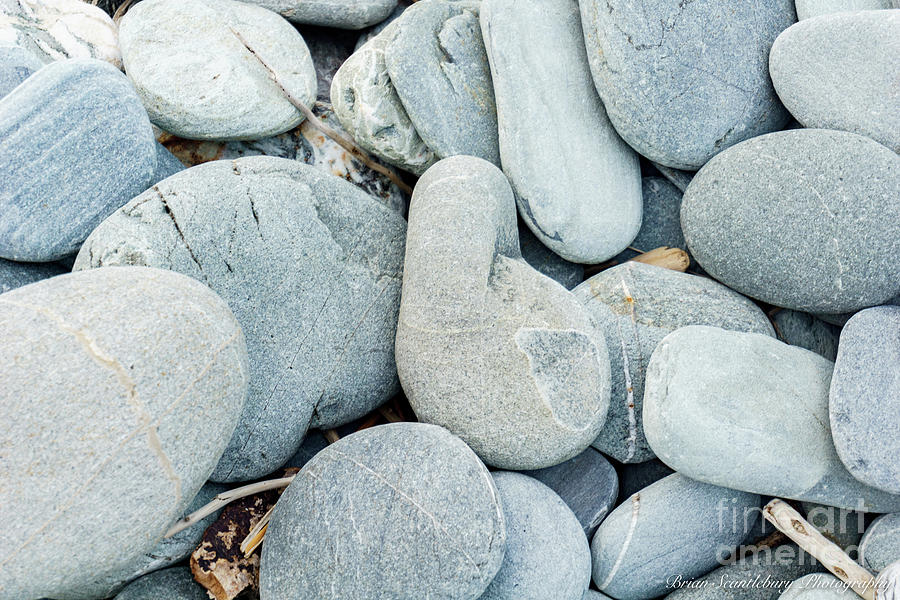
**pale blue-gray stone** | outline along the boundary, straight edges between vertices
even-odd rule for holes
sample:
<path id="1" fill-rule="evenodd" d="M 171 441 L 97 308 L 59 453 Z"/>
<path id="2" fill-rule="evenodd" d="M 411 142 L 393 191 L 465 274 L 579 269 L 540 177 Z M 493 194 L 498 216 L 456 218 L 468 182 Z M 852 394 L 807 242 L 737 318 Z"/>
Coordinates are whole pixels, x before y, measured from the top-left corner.
<path id="1" fill-rule="evenodd" d="M 817 573 L 804 576 L 796 580 L 778 597 L 782 600 L 856 600 L 860 597 L 844 582 L 829 573 Z"/>
<path id="2" fill-rule="evenodd" d="M 286 461 L 299 448 L 308 426 L 330 428 L 363 416 L 399 391 L 393 352 L 404 253 L 405 223 L 401 216 L 347 182 L 297 161 L 268 157 L 250 157 L 198 165 L 158 184 L 109 217 L 88 237 L 76 261 L 75 269 L 134 264 L 166 268 L 192 276 L 221 294 L 244 329 L 252 367 L 247 403 L 239 425 L 212 478 L 217 481 L 242 481 L 267 475 Z"/>
<path id="3" fill-rule="evenodd" d="M 638 156 L 616 133 L 594 88 L 584 44 L 577 0 L 483 0 L 480 9 L 481 30 L 488 57 L 497 109 L 501 163 L 515 193 L 521 217 L 543 243 L 564 258 L 574 262 L 596 264 L 615 256 L 631 243 L 641 226 L 641 182 Z"/>
<path id="4" fill-rule="evenodd" d="M 209 596 L 204 588 L 194 580 L 191 570 L 186 566 L 181 566 L 155 572 L 140 578 L 131 583 L 116 596 L 114 600 L 208 600 Z"/>
<path id="5" fill-rule="evenodd" d="M 24 263 L 0 259 L 0 294 L 16 288 L 70 271 L 65 266 L 59 263 Z"/>
<path id="6" fill-rule="evenodd" d="M 786 309 L 776 311 L 773 317 L 774 325 L 779 338 L 786 343 L 813 351 L 829 360 L 834 361 L 837 355 L 838 345 L 839 328 L 818 318 L 812 314 Z"/>
<path id="7" fill-rule="evenodd" d="M 900 406 L 900 306 L 882 306 L 861 311 L 852 317 L 842 329 L 834 372 L 831 383 L 829 413 L 834 442 L 842 462 L 856 479 L 871 486 L 896 494 L 900 494 Z"/>
<path id="8" fill-rule="evenodd" d="M 686 171 L 672 168 L 652 161 L 650 161 L 654 168 L 656 168 L 660 173 L 683 193 L 689 184 L 695 173 L 690 171 Z"/>
<path id="9" fill-rule="evenodd" d="M 518 227 L 519 241 L 523 259 L 536 270 L 561 284 L 567 289 L 571 290 L 584 280 L 584 269 L 583 265 L 567 261 L 542 244 L 526 225 L 520 223 Z"/>
<path id="10" fill-rule="evenodd" d="M 503 471 L 491 474 L 499 493 L 507 528 L 506 549 L 500 569 L 479 600 L 582 600 L 591 578 L 591 556 L 587 539 L 575 515 L 554 491 L 538 481 L 519 473 Z"/>
<path id="11" fill-rule="evenodd" d="M 317 0 L 313 2 L 305 0 L 242 0 L 249 3 L 258 5 L 278 13 L 290 21 L 295 23 L 342 29 L 358 30 L 380 22 L 387 18 L 397 5 L 397 0 Z"/>
<path id="12" fill-rule="evenodd" d="M 272 514 L 261 556 L 260 595 L 267 600 L 335 600 L 347 598 L 382 598 L 418 600 L 423 598 L 473 600 L 481 595 L 500 568 L 508 537 L 498 491 L 487 469 L 463 442 L 440 427 L 417 423 L 397 423 L 365 429 L 334 442 L 308 462 L 281 496 Z"/>
<path id="13" fill-rule="evenodd" d="M 675 2 L 671 0 L 580 0 L 586 46 L 594 81 L 611 120 L 623 139 L 648 159 L 673 168 L 697 170 L 719 151 L 747 139 L 782 128 L 789 118 L 776 95 L 768 75 L 768 50 L 778 34 L 795 21 L 793 0 L 750 2 L 743 0 L 722 0 L 715 2 Z"/>
<path id="14" fill-rule="evenodd" d="M 43 262 L 55 260 L 75 252 L 97 223 L 148 187 L 157 167 L 156 147 L 147 114 L 126 77 L 108 63 L 92 59 L 74 59 L 53 63 L 43 68 L 0 100 L 0 215 L 0 257 L 16 260 Z"/>
<path id="15" fill-rule="evenodd" d="M 157 142 L 156 146 L 157 152 L 157 169 L 153 177 L 152 184 L 155 184 L 179 172 L 185 170 L 186 166 L 164 146 Z"/>
<path id="16" fill-rule="evenodd" d="M 582 600 L 610 600 L 608 596 L 594 590 L 589 589 L 586 590 Z"/>
<path id="17" fill-rule="evenodd" d="M 643 415 L 645 435 L 657 456 L 676 471 L 696 480 L 777 497 L 802 500 L 867 512 L 900 511 L 900 497 L 867 486 L 854 479 L 838 458 L 828 424 L 828 392 L 834 363 L 806 349 L 790 346 L 768 336 L 701 326 L 687 326 L 670 334 L 656 347 L 647 370 Z"/>
<path id="18" fill-rule="evenodd" d="M 795 0 L 795 4 L 797 15 L 799 20 L 807 19 L 821 15 L 839 12 L 899 8 L 895 0 L 893 4 L 891 0 Z"/>
<path id="19" fill-rule="evenodd" d="M 681 227 L 680 215 L 683 192 L 675 185 L 662 177 L 643 177 L 642 182 L 643 217 L 640 229 L 636 237 L 629 244 L 630 248 L 623 251 L 614 258 L 621 263 L 638 255 L 634 248 L 642 252 L 647 252 L 663 246 L 688 250 Z"/>
<path id="20" fill-rule="evenodd" d="M 734 548 L 744 540 L 759 515 L 760 496 L 701 483 L 678 474 L 673 474 L 636 493 L 612 512 L 600 526 L 591 543 L 593 562 L 593 581 L 599 590 L 619 600 L 643 600 L 659 596 L 666 592 L 669 581 L 679 575 L 686 579 L 693 579 L 715 568 L 723 555 L 727 557 Z"/>
<path id="21" fill-rule="evenodd" d="M 695 176 L 685 193 L 682 205 L 682 227 L 692 255 L 711 276 L 740 292 L 767 303 L 807 312 L 840 313 L 880 304 L 900 293 L 900 238 L 896 234 L 896 225 L 900 220 L 900 156 L 868 138 L 851 133 L 819 129 L 800 129 L 767 134 L 742 143 L 716 156 Z"/>
<path id="22" fill-rule="evenodd" d="M 642 462 L 653 458 L 654 454 L 644 435 L 642 423 L 642 411 L 646 371 L 651 355 L 659 342 L 672 331 L 687 325 L 707 325 L 774 336 L 774 330 L 765 315 L 753 302 L 728 288 L 710 279 L 632 261 L 608 269 L 592 277 L 573 290 L 573 294 L 581 301 L 601 328 L 607 343 L 612 381 L 609 414 L 601 432 L 593 443 L 594 447 L 621 462 Z"/>
<path id="23" fill-rule="evenodd" d="M 881 571 L 890 564 L 900 560 L 900 513 L 892 513 L 878 516 L 866 529 L 859 546 L 859 561 L 861 565 L 876 573 Z"/>
<path id="24" fill-rule="evenodd" d="M 0 98 L 6 95 L 45 64 L 28 50 L 17 46 L 0 47 Z"/>

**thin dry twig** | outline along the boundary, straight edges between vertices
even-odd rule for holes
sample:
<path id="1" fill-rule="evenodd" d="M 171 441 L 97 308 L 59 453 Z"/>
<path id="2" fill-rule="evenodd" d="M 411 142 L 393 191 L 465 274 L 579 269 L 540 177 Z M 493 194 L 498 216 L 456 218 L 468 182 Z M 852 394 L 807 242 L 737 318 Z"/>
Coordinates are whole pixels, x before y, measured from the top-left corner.
<path id="1" fill-rule="evenodd" d="M 336 430 L 332 429 L 322 431 L 323 435 L 328 443 L 332 444 L 338 441 L 340 437 Z"/>
<path id="2" fill-rule="evenodd" d="M 118 23 L 120 19 L 124 16 L 135 0 L 125 0 L 116 10 L 113 15 L 112 18 L 114 22 Z"/>
<path id="3" fill-rule="evenodd" d="M 273 505 L 263 516 L 250 531 L 244 540 L 240 543 L 240 549 L 244 554 L 245 557 L 249 557 L 263 541 L 274 507 Z"/>

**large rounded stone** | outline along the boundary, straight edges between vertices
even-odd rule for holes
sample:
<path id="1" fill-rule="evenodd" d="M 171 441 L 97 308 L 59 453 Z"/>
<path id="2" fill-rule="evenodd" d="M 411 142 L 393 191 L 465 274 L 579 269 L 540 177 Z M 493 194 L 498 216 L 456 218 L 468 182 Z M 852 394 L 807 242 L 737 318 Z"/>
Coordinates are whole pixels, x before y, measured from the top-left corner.
<path id="1" fill-rule="evenodd" d="M 863 536 L 858 549 L 860 565 L 876 573 L 882 570 L 892 563 L 900 560 L 900 513 L 890 513 L 878 517 L 867 528 Z"/>
<path id="2" fill-rule="evenodd" d="M 408 115 L 425 144 L 440 158 L 458 155 L 472 155 L 500 165 L 495 100 L 488 62 L 479 25 L 479 0 L 424 0 L 414 4 L 397 19 L 397 28 L 384 51 L 389 76 Z"/>
<path id="3" fill-rule="evenodd" d="M 779 497 L 802 500 L 868 512 L 900 511 L 900 497 L 867 486 L 854 479 L 839 460 L 828 425 L 828 390 L 834 364 L 814 353 L 759 334 L 737 332 L 702 326 L 688 326 L 669 334 L 657 347 L 648 366 L 644 399 L 644 431 L 652 448 L 662 461 L 683 475 L 707 483 Z"/>
<path id="4" fill-rule="evenodd" d="M 131 267 L 88 271 L 59 276 L 0 295 L 0 403 L 12 418 L 0 420 L 0 481 L 0 513 L 6 532 L 0 539 L 0 588 L 9 599 L 77 596 L 106 573 L 116 572 L 153 548 L 201 488 L 221 455 L 237 422 L 246 392 L 248 362 L 241 330 L 225 303 L 205 286 L 183 275 L 155 269 Z"/>
<path id="5" fill-rule="evenodd" d="M 266 600 L 335 600 L 339 598 L 446 599 L 477 599 L 500 569 L 508 535 L 497 490 L 487 469 L 464 443 L 441 428 L 426 424 L 400 423 L 366 429 L 339 440 L 312 457 L 279 499 L 268 527 L 261 557 L 260 594 Z"/>
<path id="6" fill-rule="evenodd" d="M 900 429 L 900 306 L 881 306 L 861 311 L 852 317 L 842 329 L 836 362 L 830 390 L 830 422 L 837 452 L 845 466 L 856 479 L 871 486 L 900 495 L 900 439 L 897 434 Z"/>
<path id="7" fill-rule="evenodd" d="M 91 234 L 77 257 L 74 269 L 129 264 L 153 266 L 182 272 L 206 283 L 228 303 L 246 333 L 251 369 L 248 400 L 236 432 L 212 478 L 220 482 L 258 478 L 282 465 L 298 448 L 309 425 L 328 428 L 353 420 L 374 409 L 399 390 L 393 354 L 404 250 L 405 223 L 402 217 L 345 181 L 294 161 L 268 157 L 209 162 L 166 179 L 116 212 Z"/>
<path id="8" fill-rule="evenodd" d="M 311 2 L 304 0 L 246 0 L 253 4 L 258 5 L 278 13 L 294 23 L 353 30 L 360 29 L 380 22 L 388 17 L 397 5 L 397 0 L 318 0 Z"/>
<path id="9" fill-rule="evenodd" d="M 84 239 L 99 222 L 148 186 L 157 168 L 156 147 L 147 115 L 127 78 L 108 63 L 92 59 L 75 59 L 49 64 L 0 100 L 0 215 L 0 257 L 16 260 L 43 262 L 55 260 L 76 252 Z"/>
<path id="10" fill-rule="evenodd" d="M 479 600 L 581 600 L 590 582 L 591 572 L 591 556 L 587 540 L 577 519 L 568 506 L 549 488 L 533 478 L 515 472 L 495 472 L 493 478 L 499 492 L 508 531 L 506 549 L 501 568 Z"/>
<path id="11" fill-rule="evenodd" d="M 305 117 L 286 97 L 285 90 L 301 103 L 311 106 L 316 96 L 316 73 L 308 48 L 299 33 L 283 18 L 264 8 L 230 0 L 144 0 L 131 8 L 121 22 L 119 32 L 124 65 L 154 124 L 166 131 L 185 138 L 218 140 L 257 139 L 281 133 L 297 126 Z M 269 68 L 277 75 L 284 90 L 273 80 Z"/>
<path id="12" fill-rule="evenodd" d="M 900 292 L 900 261 L 894 259 L 900 248 L 895 226 L 900 220 L 900 156 L 879 144 L 856 134 L 827 130 L 792 130 L 754 138 L 718 155 L 697 174 L 686 191 L 682 206 L 682 227 L 691 253 L 707 272 L 733 289 L 768 303 L 801 311 L 833 313 L 846 312 L 883 303 Z"/>
<path id="13" fill-rule="evenodd" d="M 418 181 L 412 200 L 396 347 L 397 366 L 401 384 L 419 420 L 444 426 L 464 439 L 488 464 L 507 469 L 538 469 L 563 462 L 584 450 L 598 434 L 607 414 L 609 393 L 609 361 L 603 337 L 577 299 L 556 282 L 538 273 L 522 259 L 518 241 L 514 197 L 506 179 L 497 168 L 481 159 L 459 156 L 438 162 Z"/>
<path id="14" fill-rule="evenodd" d="M 796 19 L 792 0 L 694 2 L 615 0 L 580 0 L 586 47 L 594 81 L 613 125 L 626 142 L 650 160 L 679 169 L 698 169 L 715 154 L 739 142 L 781 128 L 789 118 L 774 92 L 768 73 L 768 53 L 774 39 Z"/>
<path id="15" fill-rule="evenodd" d="M 591 543 L 594 584 L 603 592 L 619 600 L 642 600 L 656 597 L 665 593 L 672 578 L 680 576 L 689 581 L 716 567 L 719 560 L 744 540 L 758 516 L 759 496 L 698 482 L 678 474 L 673 474 L 636 493 L 612 512 L 600 526 Z"/>
<path id="16" fill-rule="evenodd" d="M 787 29 L 774 41 L 769 60 L 771 77 L 780 99 L 796 119 L 806 127 L 843 130 L 869 137 L 900 153 L 900 66 L 900 10 L 875 10 L 833 14 L 801 22 Z"/>
<path id="17" fill-rule="evenodd" d="M 189 567 L 175 567 L 150 574 L 140 578 L 129 585 L 116 596 L 114 600 L 208 600 L 207 591 L 195 581 Z"/>
<path id="18" fill-rule="evenodd" d="M 821 15 L 838 12 L 898 8 L 896 0 L 892 4 L 892 0 L 795 0 L 795 5 L 798 19 L 802 20 Z"/>
<path id="19" fill-rule="evenodd" d="M 481 29 L 490 65 L 497 110 L 500 152 L 503 169 L 513 187 L 521 217 L 543 243 L 566 260 L 582 263 L 600 263 L 618 254 L 635 238 L 641 225 L 641 183 L 638 157 L 614 130 L 593 85 L 585 49 L 577 0 L 537 0 L 522 3 L 515 0 L 483 0 L 480 10 Z"/>
<path id="20" fill-rule="evenodd" d="M 612 382 L 609 414 L 605 423 L 593 446 L 623 463 L 642 462 L 653 458 L 654 454 L 643 433 L 642 412 L 646 369 L 655 348 L 664 337 L 678 328 L 689 325 L 708 325 L 732 330 L 774 335 L 774 330 L 765 315 L 752 301 L 710 279 L 632 261 L 603 271 L 578 286 L 573 292 L 600 326 L 607 341 Z"/>

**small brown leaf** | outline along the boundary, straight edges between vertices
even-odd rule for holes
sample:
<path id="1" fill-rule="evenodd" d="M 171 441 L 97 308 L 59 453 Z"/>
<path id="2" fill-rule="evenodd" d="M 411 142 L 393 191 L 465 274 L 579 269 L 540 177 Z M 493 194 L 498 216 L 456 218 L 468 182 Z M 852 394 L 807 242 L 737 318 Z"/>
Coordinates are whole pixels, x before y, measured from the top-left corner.
<path id="1" fill-rule="evenodd" d="M 648 264 L 681 272 L 685 272 L 688 268 L 690 264 L 690 259 L 688 254 L 684 250 L 677 248 L 671 248 L 663 246 L 639 255 L 631 259 L 633 261 Z"/>

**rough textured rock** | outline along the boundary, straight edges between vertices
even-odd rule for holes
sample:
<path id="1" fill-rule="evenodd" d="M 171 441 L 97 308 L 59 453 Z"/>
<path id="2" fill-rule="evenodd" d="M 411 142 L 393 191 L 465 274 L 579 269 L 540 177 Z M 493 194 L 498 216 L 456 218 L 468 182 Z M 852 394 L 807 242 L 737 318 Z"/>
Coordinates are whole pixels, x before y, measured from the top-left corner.
<path id="1" fill-rule="evenodd" d="M 671 333 L 658 345 L 648 366 L 644 399 L 644 431 L 654 452 L 668 465 L 687 477 L 713 484 L 784 498 L 803 500 L 868 512 L 884 512 L 900 509 L 900 497 L 866 486 L 854 479 L 839 460 L 828 424 L 828 392 L 833 364 L 813 352 L 784 344 L 768 336 L 691 325 Z"/>
<path id="2" fill-rule="evenodd" d="M 772 80 L 780 99 L 795 118 L 806 127 L 843 130 L 869 137 L 900 153 L 900 72 L 900 10 L 875 10 L 833 14 L 795 24 L 779 35 L 772 48 L 769 61 Z"/>
<path id="3" fill-rule="evenodd" d="M 628 246 L 643 252 L 647 252 L 663 246 L 688 250 L 681 228 L 680 216 L 682 193 L 674 184 L 661 177 L 643 177 L 642 182 L 642 222 L 638 233 Z M 623 262 L 637 256 L 638 252 L 627 248 L 614 258 L 618 261 Z"/>
<path id="4" fill-rule="evenodd" d="M 282 496 L 273 512 L 262 551 L 260 589 L 262 598 L 281 600 L 356 598 L 437 599 L 477 599 L 500 568 L 507 539 L 506 526 L 498 492 L 487 469 L 464 443 L 440 427 L 415 423 L 397 423 L 362 430 L 327 447 L 306 464 Z"/>
<path id="5" fill-rule="evenodd" d="M 421 138 L 439 159 L 459 155 L 472 155 L 500 165 L 495 101 L 488 62 L 482 39 L 478 13 L 480 2 L 476 0 L 427 0 L 418 2 L 406 10 L 397 21 L 397 30 L 385 49 L 385 58 L 390 78 L 405 109 Z"/>
<path id="6" fill-rule="evenodd" d="M 0 588 L 9 598 L 72 597 L 104 574 L 115 572 L 154 548 L 173 521 L 181 516 L 216 464 L 238 419 L 246 392 L 248 365 L 242 332 L 225 303 L 206 287 L 187 277 L 166 271 L 133 267 L 73 273 L 33 284 L 0 295 L 0 379 L 4 381 L 0 395 L 5 410 L 25 418 L 3 420 L 0 426 L 0 447 L 5 448 L 0 468 L 0 513 L 7 533 L 0 538 Z"/>
<path id="7" fill-rule="evenodd" d="M 860 597 L 842 581 L 829 573 L 817 573 L 804 576 L 796 580 L 778 597 L 782 600 L 854 600 Z"/>
<path id="8" fill-rule="evenodd" d="M 837 356 L 839 328 L 808 313 L 784 309 L 774 313 L 773 320 L 779 339 L 791 345 L 798 346 L 814 352 L 833 362 Z"/>
<path id="9" fill-rule="evenodd" d="M 76 252 L 82 241 L 101 220 L 148 187 L 157 166 L 156 148 L 147 115 L 127 79 L 108 63 L 92 59 L 75 59 L 49 64 L 0 100 L 0 211 L 0 258 L 42 262 L 55 260 Z"/>
<path id="10" fill-rule="evenodd" d="M 459 156 L 437 162 L 418 182 L 412 200 L 396 347 L 397 368 L 403 388 L 419 420 L 444 426 L 464 440 L 488 463 L 504 469 L 539 469 L 563 462 L 584 450 L 600 431 L 608 410 L 609 362 L 604 338 L 578 300 L 556 282 L 532 269 L 521 257 L 513 195 L 506 179 L 496 166 L 474 157 Z"/>
<path id="11" fill-rule="evenodd" d="M 353 54 L 337 71 L 331 87 L 331 101 L 336 115 L 344 128 L 358 144 L 387 162 L 413 173 L 420 175 L 436 160 L 434 154 L 423 142 L 406 112 L 388 74 L 385 59 L 385 48 L 399 26 L 394 22 Z"/>
<path id="12" fill-rule="evenodd" d="M 22 263 L 0 259 L 0 293 L 4 293 L 19 287 L 65 273 L 69 271 L 65 266 L 58 263 Z"/>
<path id="13" fill-rule="evenodd" d="M 81 0 L 0 0 L 0 46 L 19 46 L 31 52 L 45 63 L 68 58 L 93 58 L 106 61 L 121 69 L 122 61 L 118 45 L 116 25 L 106 13 L 99 8 Z"/>
<path id="14" fill-rule="evenodd" d="M 397 5 L 397 0 L 318 0 L 311 2 L 304 0 L 245 0 L 278 13 L 294 23 L 306 24 L 343 29 L 358 30 L 380 22 L 387 18 Z"/>
<path id="15" fill-rule="evenodd" d="M 682 227 L 691 253 L 707 272 L 733 289 L 768 303 L 801 311 L 834 313 L 851 311 L 885 302 L 900 292 L 900 261 L 895 260 L 898 247 L 895 224 L 900 222 L 900 156 L 868 138 L 845 132 L 801 129 L 774 133 L 749 140 L 718 155 L 697 174 L 686 191 L 682 206 Z"/>
<path id="16" fill-rule="evenodd" d="M 839 457 L 852 475 L 862 483 L 896 494 L 900 494 L 900 464 L 897 459 L 900 448 L 897 432 L 900 427 L 900 306 L 881 306 L 861 311 L 852 317 L 841 331 L 838 352 L 831 384 L 829 412 L 832 434 Z"/>
<path id="17" fill-rule="evenodd" d="M 570 509 L 554 491 L 533 478 L 518 473 L 502 471 L 492 474 L 502 504 L 508 533 L 505 554 L 499 571 L 479 600 L 581 600 L 590 583 L 591 571 L 591 555 L 587 540 L 577 519 Z"/>
<path id="18" fill-rule="evenodd" d="M 898 8 L 896 3 L 892 4 L 891 0 L 795 0 L 795 5 L 798 19 L 802 20 L 821 15 L 845 11 L 872 10 L 881 9 Z"/>
<path id="19" fill-rule="evenodd" d="M 674 2 L 667 0 L 580 0 L 586 46 L 594 81 L 611 120 L 621 137 L 646 158 L 672 168 L 697 170 L 719 151 L 747 139 L 782 128 L 789 118 L 774 92 L 768 73 L 768 53 L 774 39 L 796 19 L 792 0 L 773 0 L 758 3 L 741 0 L 725 0 L 717 2 Z"/>
<path id="20" fill-rule="evenodd" d="M 619 600 L 640 600 L 657 597 L 664 593 L 671 578 L 679 575 L 688 580 L 699 576 L 716 567 L 720 558 L 741 543 L 758 517 L 759 496 L 697 482 L 675 473 L 638 492 L 614 510 L 600 526 L 591 543 L 593 563 L 593 581 L 599 590 Z"/>
<path id="21" fill-rule="evenodd" d="M 182 566 L 156 572 L 145 576 L 131 583 L 115 597 L 115 600 L 208 600 L 207 591 L 195 581 L 189 568 Z"/>
<path id="22" fill-rule="evenodd" d="M 570 290 L 580 284 L 584 279 L 584 266 L 567 261 L 542 244 L 526 225 L 520 222 L 518 227 L 519 241 L 523 259 L 536 270 L 556 281 Z"/>
<path id="23" fill-rule="evenodd" d="M 244 480 L 264 476 L 285 462 L 299 447 L 308 426 L 332 427 L 362 416 L 398 392 L 393 350 L 403 259 L 405 224 L 403 218 L 346 182 L 294 161 L 267 157 L 252 157 L 230 161 L 218 161 L 195 167 L 156 185 L 112 215 L 91 234 L 76 259 L 75 269 L 130 264 L 153 266 L 182 272 L 206 283 L 228 302 L 245 331 L 252 368 L 247 404 L 234 436 L 213 476 L 216 481 Z"/>
<path id="24" fill-rule="evenodd" d="M 303 120 L 303 114 L 292 105 L 263 62 L 276 73 L 282 85 L 301 103 L 311 106 L 316 97 L 316 74 L 308 48 L 299 33 L 284 19 L 264 8 L 230 0 L 144 0 L 131 8 L 120 23 L 120 42 L 125 68 L 155 125 L 173 134 L 190 139 L 219 140 L 258 139 L 291 130 Z"/>
<path id="25" fill-rule="evenodd" d="M 575 297 L 581 301 L 599 325 L 607 342 L 612 382 L 609 411 L 605 425 L 592 446 L 623 463 L 648 461 L 655 456 L 643 433 L 642 412 L 646 371 L 651 355 L 659 342 L 672 331 L 688 325 L 708 325 L 732 330 L 774 335 L 772 327 L 765 315 L 752 301 L 710 279 L 636 262 L 628 262 L 595 275 L 573 290 Z"/>
<path id="26" fill-rule="evenodd" d="M 616 133 L 594 88 L 584 44 L 577 0 L 536 0 L 528 3 L 515 0 L 483 0 L 480 9 L 481 31 L 489 60 L 496 101 L 500 151 L 503 169 L 513 187 L 521 217 L 543 243 L 566 260 L 582 263 L 600 263 L 618 254 L 633 240 L 641 226 L 641 191 L 640 168 L 637 155 Z"/>
<path id="27" fill-rule="evenodd" d="M 593 448 L 589 448 L 577 456 L 555 466 L 522 473 L 539 481 L 553 490 L 562 499 L 575 515 L 589 540 L 604 518 L 615 505 L 619 490 L 617 475 L 613 467 L 606 458 Z"/>
<path id="28" fill-rule="evenodd" d="M 0 47 L 0 98 L 6 95 L 36 71 L 42 67 L 44 63 L 32 52 L 21 47 L 10 46 L 12 47 Z"/>
<path id="29" fill-rule="evenodd" d="M 900 513 L 893 513 L 880 516 L 873 521 L 866 530 L 862 538 L 859 548 L 859 563 L 874 572 L 879 572 L 892 563 L 900 559 Z"/>

